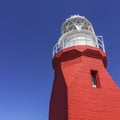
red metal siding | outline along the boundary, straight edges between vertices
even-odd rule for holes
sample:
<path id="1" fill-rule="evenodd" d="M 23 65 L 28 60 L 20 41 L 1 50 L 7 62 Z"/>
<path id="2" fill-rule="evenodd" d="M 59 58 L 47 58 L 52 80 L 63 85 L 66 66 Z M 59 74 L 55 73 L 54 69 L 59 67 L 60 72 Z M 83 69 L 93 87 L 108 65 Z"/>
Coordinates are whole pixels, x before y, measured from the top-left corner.
<path id="1" fill-rule="evenodd" d="M 102 51 L 97 48 L 93 47 L 85 46 L 79 46 L 75 47 L 71 47 L 63 50 L 56 54 L 56 55 L 53 59 L 53 66 L 55 71 L 55 75 L 52 93 L 51 97 L 50 106 L 49 120 L 120 120 L 120 91 L 119 89 L 114 82 L 105 68 L 107 63 L 106 56 Z M 99 71 L 98 72 L 98 73 L 100 84 L 100 88 L 94 88 L 92 87 L 91 74 L 91 70 Z"/>

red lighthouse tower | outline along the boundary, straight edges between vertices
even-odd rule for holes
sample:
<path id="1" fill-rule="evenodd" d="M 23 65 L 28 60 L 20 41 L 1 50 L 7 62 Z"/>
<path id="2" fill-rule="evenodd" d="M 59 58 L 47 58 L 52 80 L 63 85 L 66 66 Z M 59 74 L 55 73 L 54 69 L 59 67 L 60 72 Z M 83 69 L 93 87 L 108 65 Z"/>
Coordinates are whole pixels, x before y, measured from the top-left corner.
<path id="1" fill-rule="evenodd" d="M 53 60 L 54 76 L 54 80 L 52 92 L 50 101 L 49 114 L 49 120 L 120 120 L 120 90 L 114 82 L 109 74 L 106 69 L 107 63 L 105 50 L 103 40 L 101 36 L 96 36 L 93 28 L 91 23 L 84 17 L 77 15 L 75 15 L 65 20 L 62 26 L 62 35 L 53 49 Z"/>

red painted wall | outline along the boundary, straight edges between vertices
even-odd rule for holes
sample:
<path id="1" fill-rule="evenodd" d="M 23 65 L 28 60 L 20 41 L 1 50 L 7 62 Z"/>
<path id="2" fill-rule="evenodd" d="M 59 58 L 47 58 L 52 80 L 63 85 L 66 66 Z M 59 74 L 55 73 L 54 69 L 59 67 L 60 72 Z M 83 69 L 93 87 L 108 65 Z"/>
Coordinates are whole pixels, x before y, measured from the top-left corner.
<path id="1" fill-rule="evenodd" d="M 53 86 L 50 104 L 49 120 L 120 120 L 120 91 L 105 68 L 107 63 L 106 56 L 102 51 L 97 48 L 93 47 L 85 46 L 77 46 L 75 47 L 71 47 L 63 50 L 56 54 L 54 58 L 53 59 L 53 67 L 55 71 L 54 81 Z M 98 88 L 93 88 L 92 85 L 91 75 L 90 71 L 93 70 L 98 71 L 98 74 L 100 83 L 100 87 Z"/>

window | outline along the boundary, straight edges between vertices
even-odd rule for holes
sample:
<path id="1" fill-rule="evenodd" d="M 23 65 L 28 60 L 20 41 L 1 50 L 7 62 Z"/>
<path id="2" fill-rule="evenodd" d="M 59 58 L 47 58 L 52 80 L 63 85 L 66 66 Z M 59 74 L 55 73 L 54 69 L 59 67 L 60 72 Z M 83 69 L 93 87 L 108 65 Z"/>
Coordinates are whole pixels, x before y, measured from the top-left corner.
<path id="1" fill-rule="evenodd" d="M 100 88 L 100 84 L 99 80 L 98 71 L 95 71 L 91 70 L 91 74 L 92 86 L 94 88 Z"/>

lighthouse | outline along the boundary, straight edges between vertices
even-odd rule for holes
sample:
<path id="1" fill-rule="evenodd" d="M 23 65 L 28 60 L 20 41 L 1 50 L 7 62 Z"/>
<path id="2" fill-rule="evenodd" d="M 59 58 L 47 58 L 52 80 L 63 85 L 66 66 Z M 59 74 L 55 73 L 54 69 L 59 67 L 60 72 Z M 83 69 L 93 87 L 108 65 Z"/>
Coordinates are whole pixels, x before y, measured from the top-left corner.
<path id="1" fill-rule="evenodd" d="M 103 38 L 102 36 L 97 36 L 90 21 L 83 16 L 74 15 L 67 19 L 66 19 L 61 28 L 62 34 L 61 36 L 53 48 L 53 58 L 52 63 L 54 71 L 54 78 L 52 90 L 49 107 L 49 120 L 120 120 L 120 91 L 119 89 L 106 69 L 107 63 L 105 48 Z"/>

